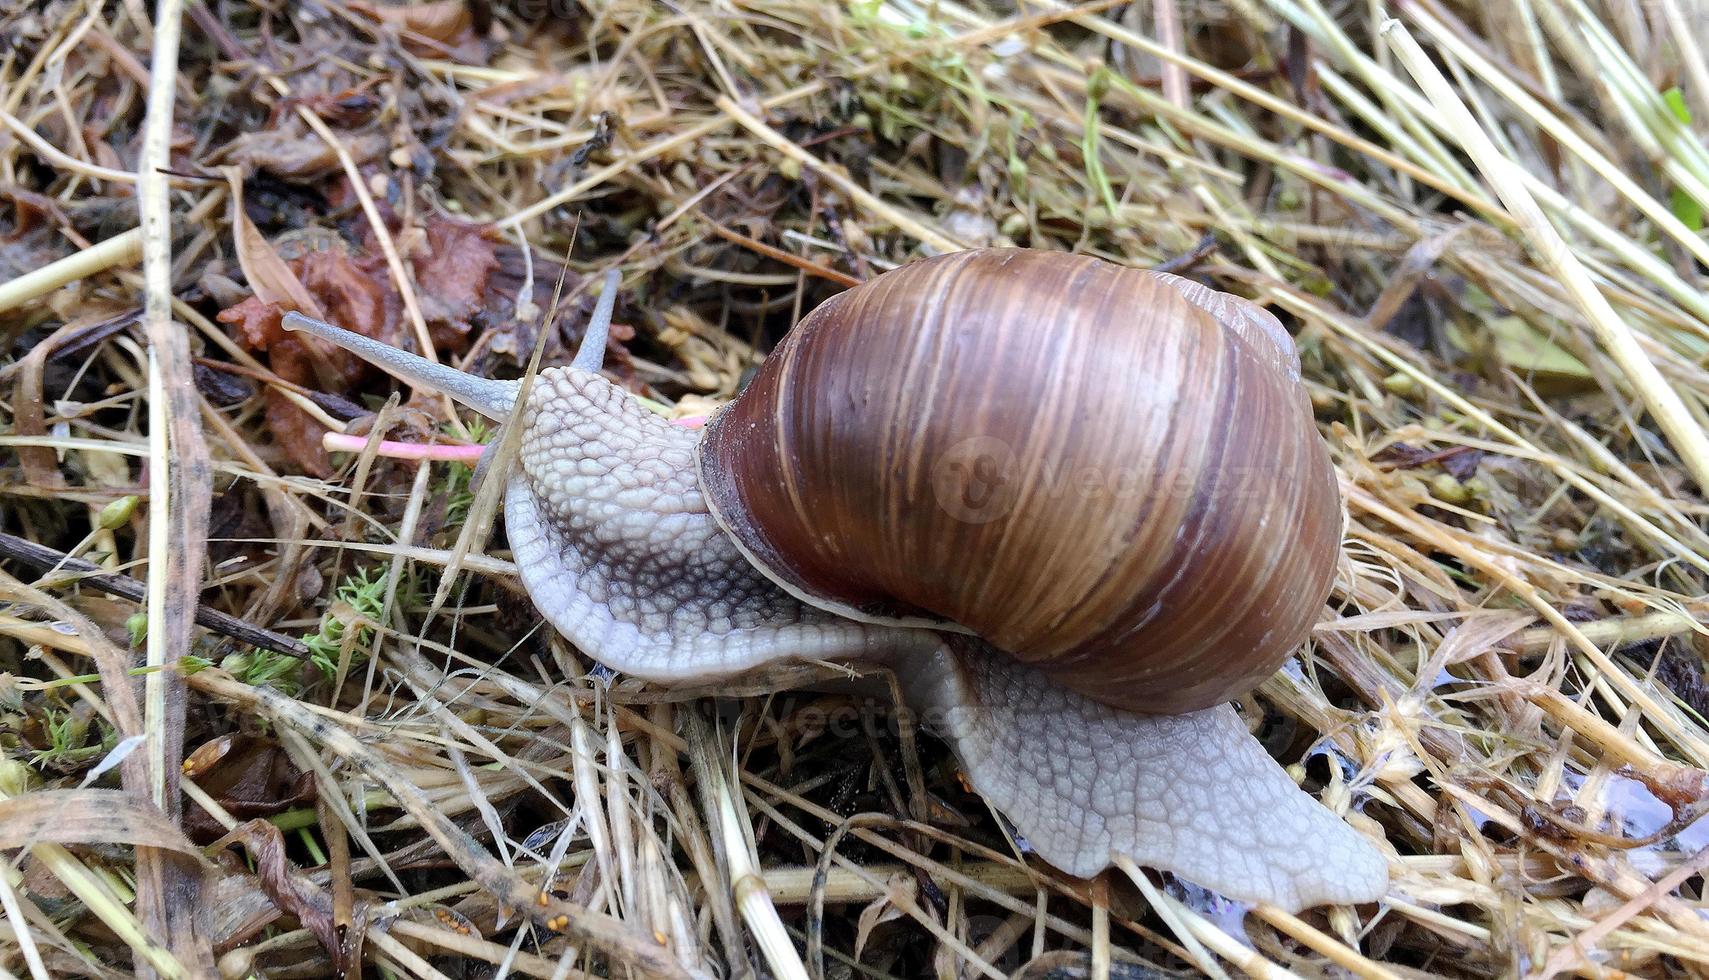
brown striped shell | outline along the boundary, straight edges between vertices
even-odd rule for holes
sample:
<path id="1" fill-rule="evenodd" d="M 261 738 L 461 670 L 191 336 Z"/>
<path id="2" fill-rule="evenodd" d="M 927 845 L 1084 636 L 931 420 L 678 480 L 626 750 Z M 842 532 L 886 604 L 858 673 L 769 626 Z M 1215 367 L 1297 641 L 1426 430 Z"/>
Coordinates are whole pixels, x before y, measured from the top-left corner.
<path id="1" fill-rule="evenodd" d="M 766 360 L 747 391 L 710 421 L 699 455 L 701 485 L 713 512 L 754 564 L 780 585 L 816 606 L 858 618 L 924 622 L 974 633 L 1090 698 L 1131 710 L 1161 714 L 1195 710 L 1249 691 L 1302 642 L 1328 597 L 1343 520 L 1334 472 L 1313 422 L 1292 342 L 1274 317 L 1243 300 L 1164 274 L 1130 269 L 1087 257 L 1019 248 L 958 252 L 905 266 L 838 295 L 809 314 Z"/>

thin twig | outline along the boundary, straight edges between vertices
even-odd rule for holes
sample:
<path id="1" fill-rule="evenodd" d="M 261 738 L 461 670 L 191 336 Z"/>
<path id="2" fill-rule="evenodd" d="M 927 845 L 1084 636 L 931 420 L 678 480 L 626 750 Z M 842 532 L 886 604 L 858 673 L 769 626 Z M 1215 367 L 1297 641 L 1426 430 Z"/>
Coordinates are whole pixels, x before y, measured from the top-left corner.
<path id="1" fill-rule="evenodd" d="M 11 559 L 41 572 L 58 569 L 75 574 L 67 577 L 68 582 L 86 586 L 139 603 L 146 602 L 147 588 L 145 582 L 129 576 L 104 571 L 94 564 L 0 531 L 0 559 Z M 196 623 L 210 630 L 256 647 L 300 659 L 307 659 L 312 653 L 301 641 L 260 627 L 199 603 L 194 616 Z"/>

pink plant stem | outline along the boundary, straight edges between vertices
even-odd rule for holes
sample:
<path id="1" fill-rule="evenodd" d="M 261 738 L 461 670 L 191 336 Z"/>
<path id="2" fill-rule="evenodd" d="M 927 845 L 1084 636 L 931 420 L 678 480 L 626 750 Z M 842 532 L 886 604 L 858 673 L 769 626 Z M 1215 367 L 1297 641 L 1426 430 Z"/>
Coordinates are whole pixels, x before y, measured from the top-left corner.
<path id="1" fill-rule="evenodd" d="M 450 444 L 428 444 L 383 440 L 378 445 L 378 455 L 387 458 L 460 462 L 470 465 L 475 464 L 486 447 L 482 445 Z M 360 453 L 367 446 L 367 440 L 360 436 L 331 432 L 323 434 L 323 447 L 329 451 Z M 673 425 L 694 429 L 703 428 L 709 416 L 691 416 L 672 420 Z"/>
<path id="2" fill-rule="evenodd" d="M 471 466 L 478 462 L 485 445 L 445 444 L 428 444 L 383 440 L 378 444 L 378 456 L 402 459 L 448 461 L 464 463 Z M 323 434 L 323 447 L 329 451 L 359 453 L 367 446 L 368 440 L 359 436 L 330 432 Z"/>

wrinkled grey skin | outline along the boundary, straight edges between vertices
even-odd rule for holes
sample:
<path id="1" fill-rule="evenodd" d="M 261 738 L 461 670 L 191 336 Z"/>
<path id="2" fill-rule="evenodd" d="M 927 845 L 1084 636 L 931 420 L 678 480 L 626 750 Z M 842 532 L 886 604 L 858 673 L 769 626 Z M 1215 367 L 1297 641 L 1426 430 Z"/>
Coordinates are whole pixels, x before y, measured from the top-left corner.
<path id="1" fill-rule="evenodd" d="M 1238 900 L 1270 903 L 1285 909 L 1375 901 L 1387 890 L 1387 863 L 1374 846 L 1298 788 L 1248 733 L 1229 705 L 1169 718 L 1137 715 L 1091 702 L 989 648 L 963 641 L 952 647 L 930 630 L 857 622 L 806 604 L 754 570 L 707 509 L 694 474 L 698 433 L 659 418 L 597 373 L 607 311 L 592 328 L 574 366 L 539 371 L 526 406 L 517 411 L 518 385 L 476 379 L 293 313 L 285 323 L 346 347 L 406 380 L 453 396 L 484 415 L 523 426 L 518 464 L 506 485 L 506 526 L 518 570 L 537 608 L 565 638 L 608 668 L 661 684 L 716 681 L 782 661 L 837 661 L 893 669 L 915 711 L 952 745 L 971 783 L 1004 812 L 1043 858 L 1073 876 L 1094 876 L 1122 852 L 1140 864 L 1166 869 Z"/>

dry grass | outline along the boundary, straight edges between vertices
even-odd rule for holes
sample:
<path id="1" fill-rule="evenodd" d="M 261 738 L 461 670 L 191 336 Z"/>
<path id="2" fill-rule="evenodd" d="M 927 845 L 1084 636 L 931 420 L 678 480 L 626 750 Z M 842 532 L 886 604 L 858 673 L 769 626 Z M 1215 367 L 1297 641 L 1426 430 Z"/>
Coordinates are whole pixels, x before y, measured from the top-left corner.
<path id="1" fill-rule="evenodd" d="M 1709 690 L 1703 683 L 1709 319 L 1700 205 L 1709 200 L 1709 77 L 1701 9 L 1686 0 L 1395 5 L 1268 0 L 991 4 L 774 0 L 435 5 L 380 19 L 361 4 L 188 3 L 173 74 L 171 11 L 128 0 L 0 13 L 0 529 L 148 583 L 148 591 L 109 597 L 77 568 L 0 565 L 0 909 L 0 965 L 15 975 L 520 975 L 1137 976 L 1195 970 L 1285 976 L 1706 974 L 1708 833 L 1689 822 L 1709 807 Z M 491 524 L 464 468 L 353 453 L 314 478 L 263 402 L 352 435 L 476 437 L 436 399 L 387 405 L 376 377 L 355 420 L 211 316 L 290 277 L 271 264 L 317 234 L 362 244 L 402 337 L 440 344 L 433 288 L 413 270 L 429 215 L 450 210 L 493 224 L 541 287 L 452 340 L 476 371 L 519 372 L 560 262 L 568 261 L 566 319 L 580 315 L 583 272 L 622 269 L 630 388 L 687 414 L 725 396 L 797 315 L 844 285 L 935 249 L 1006 242 L 1172 266 L 1268 304 L 1293 328 L 1352 516 L 1334 609 L 1302 656 L 1245 706 L 1271 748 L 1316 795 L 1393 854 L 1394 889 L 1380 906 L 1305 913 L 1232 908 L 1168 877 L 1076 882 L 1016 860 L 997 819 L 960 785 L 942 747 L 894 732 L 884 706 L 829 695 L 657 690 L 608 679 L 531 615 L 498 536 L 484 552 L 464 528 Z M 172 234 L 140 222 L 137 193 L 171 210 Z M 238 166 L 249 218 L 238 220 L 221 162 Z M 193 582 L 222 620 L 191 624 Z M 244 132 L 283 134 L 247 156 L 231 144 Z"/>

